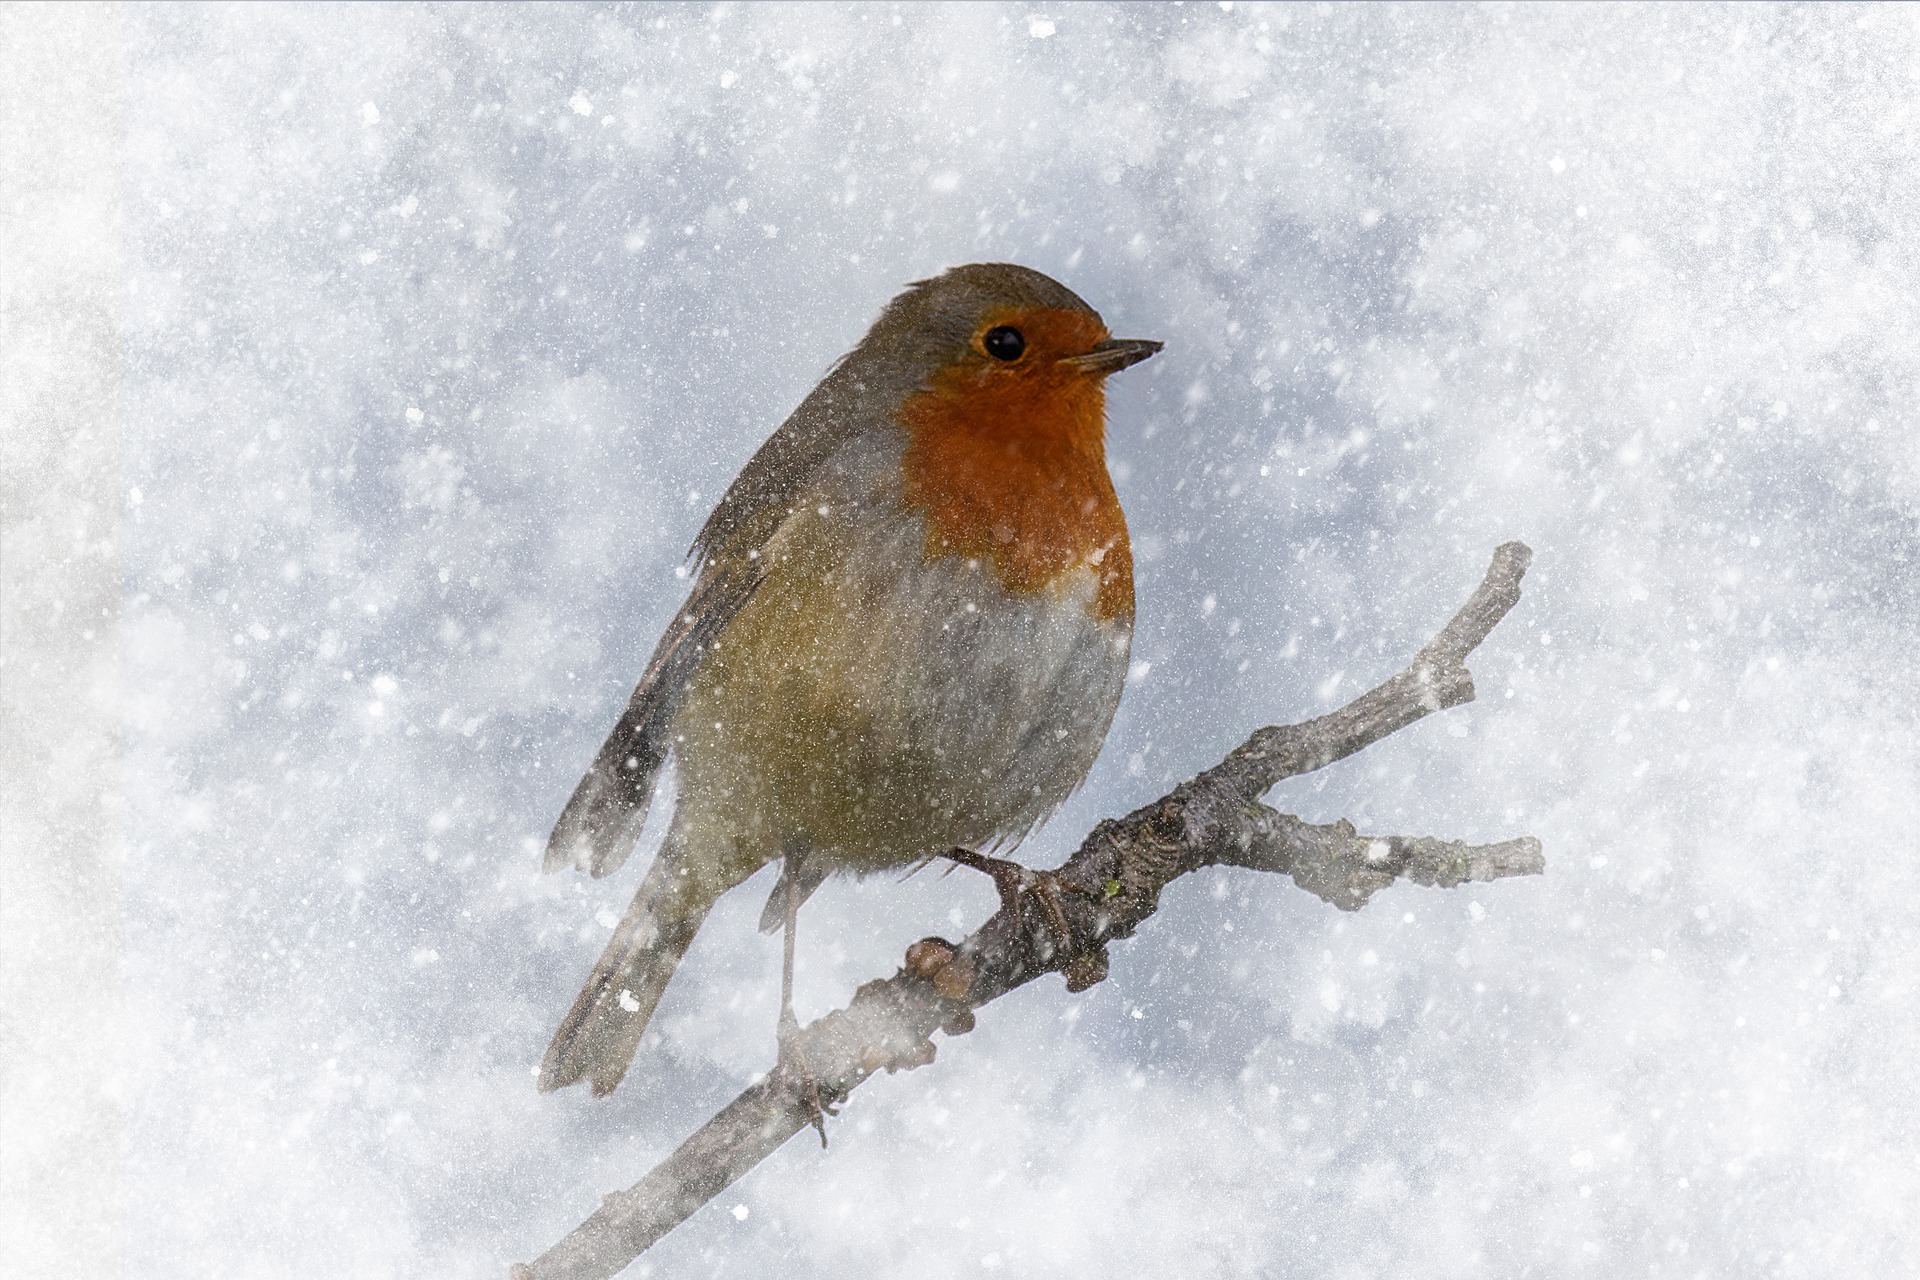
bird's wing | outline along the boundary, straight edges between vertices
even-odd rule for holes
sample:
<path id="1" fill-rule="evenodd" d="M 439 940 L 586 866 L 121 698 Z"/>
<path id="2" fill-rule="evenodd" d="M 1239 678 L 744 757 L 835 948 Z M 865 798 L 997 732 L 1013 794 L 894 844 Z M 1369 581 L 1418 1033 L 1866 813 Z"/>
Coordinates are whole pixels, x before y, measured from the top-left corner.
<path id="1" fill-rule="evenodd" d="M 550 838 L 543 863 L 547 871 L 580 866 L 599 878 L 624 863 L 644 824 L 656 776 L 670 749 L 672 723 L 702 657 L 749 599 L 764 577 L 763 552 L 792 514 L 796 503 L 835 453 L 871 420 L 871 387 L 850 378 L 844 359 L 755 453 L 709 517 L 690 551 L 699 571 L 693 591 L 661 639 L 625 711 L 566 805 Z"/>
<path id="2" fill-rule="evenodd" d="M 661 639 L 624 712 L 570 798 L 550 838 L 543 863 L 546 871 L 579 866 L 598 878 L 616 870 L 627 858 L 644 824 L 656 776 L 670 749 L 672 724 L 700 658 L 755 591 L 763 577 L 749 562 L 747 566 L 710 564 Z"/>
<path id="3" fill-rule="evenodd" d="M 855 351 L 840 361 L 754 454 L 709 516 L 689 551 L 696 562 L 745 558 L 765 550 L 790 515 L 801 495 L 815 482 L 834 454 L 845 444 L 891 418 L 900 395 L 859 370 Z"/>

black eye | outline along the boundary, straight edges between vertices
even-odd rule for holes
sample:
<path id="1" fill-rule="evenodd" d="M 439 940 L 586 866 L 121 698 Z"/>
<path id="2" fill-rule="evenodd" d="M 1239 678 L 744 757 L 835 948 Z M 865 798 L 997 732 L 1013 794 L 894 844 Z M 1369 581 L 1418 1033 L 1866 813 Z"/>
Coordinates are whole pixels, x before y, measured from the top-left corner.
<path id="1" fill-rule="evenodd" d="M 984 336 L 983 345 L 988 354 L 998 360 L 1009 362 L 1019 359 L 1025 349 L 1025 339 L 1019 330 L 1010 326 L 999 326 L 992 329 Z"/>

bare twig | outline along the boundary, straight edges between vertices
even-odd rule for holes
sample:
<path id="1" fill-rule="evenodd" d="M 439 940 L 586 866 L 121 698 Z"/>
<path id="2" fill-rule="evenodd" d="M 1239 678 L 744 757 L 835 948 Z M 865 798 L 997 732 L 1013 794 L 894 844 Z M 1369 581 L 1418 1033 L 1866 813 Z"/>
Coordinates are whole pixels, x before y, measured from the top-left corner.
<path id="1" fill-rule="evenodd" d="M 1128 937 L 1157 909 L 1160 891 L 1176 877 L 1205 866 L 1224 865 L 1290 874 L 1300 886 L 1344 910 L 1358 910 L 1375 891 L 1400 878 L 1439 887 L 1544 871 L 1541 846 L 1530 837 L 1479 847 L 1430 837 L 1364 837 L 1344 820 L 1322 827 L 1274 811 L 1256 800 L 1276 783 L 1342 759 L 1436 711 L 1471 701 L 1475 690 L 1463 661 L 1515 603 L 1532 552 L 1516 541 L 1498 547 L 1487 575 L 1468 602 L 1406 669 L 1336 711 L 1303 724 L 1260 729 L 1219 764 L 1122 819 L 1101 822 L 1053 877 L 1072 943 L 1061 948 L 1042 911 L 998 912 L 958 947 L 935 938 L 914 945 L 899 973 L 861 985 L 848 1007 L 806 1026 L 799 1039 L 821 1098 L 833 1106 L 876 1071 L 910 1069 L 934 1060 L 933 1031 L 962 1035 L 974 1025 L 973 1010 L 1048 972 L 1065 971 L 1069 990 L 1082 990 L 1106 976 L 1106 943 Z M 534 1263 L 513 1267 L 513 1280 L 585 1280 L 609 1277 L 810 1123 L 813 1113 L 807 1088 L 778 1067 L 734 1100 L 634 1187 L 608 1195 L 595 1213 Z"/>

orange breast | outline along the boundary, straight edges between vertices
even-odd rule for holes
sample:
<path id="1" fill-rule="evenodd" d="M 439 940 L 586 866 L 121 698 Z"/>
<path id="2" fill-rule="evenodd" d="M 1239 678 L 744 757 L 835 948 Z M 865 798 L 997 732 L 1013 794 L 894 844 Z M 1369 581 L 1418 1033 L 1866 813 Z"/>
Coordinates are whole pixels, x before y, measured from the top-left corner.
<path id="1" fill-rule="evenodd" d="M 1125 521 L 1104 458 L 1104 395 L 1100 379 L 1048 360 L 1022 370 L 966 363 L 937 374 L 930 390 L 908 399 L 900 413 L 910 437 L 904 461 L 906 501 L 928 519 L 928 559 L 955 554 L 990 562 L 1009 591 L 1032 592 L 1046 589 L 1064 574 L 1086 566 L 1098 576 L 1095 612 L 1100 618 L 1132 617 L 1135 608 L 1131 553 Z M 1049 345 L 1073 335 L 1048 333 L 1048 329 L 1081 323 L 1100 331 L 1077 344 L 1083 351 L 1105 334 L 1094 317 L 1059 312 L 1024 319 L 1029 340 Z"/>

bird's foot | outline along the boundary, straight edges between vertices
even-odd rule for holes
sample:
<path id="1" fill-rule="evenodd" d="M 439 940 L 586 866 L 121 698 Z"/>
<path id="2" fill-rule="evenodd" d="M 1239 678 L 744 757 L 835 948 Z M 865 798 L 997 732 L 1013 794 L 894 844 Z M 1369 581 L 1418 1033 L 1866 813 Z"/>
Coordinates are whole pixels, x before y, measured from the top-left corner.
<path id="1" fill-rule="evenodd" d="M 952 862 L 981 871 L 992 878 L 1000 897 L 1002 907 L 1017 923 L 1021 918 L 1021 898 L 1028 894 L 1038 900 L 1057 950 L 1070 956 L 1075 955 L 1073 934 L 1066 918 L 1062 900 L 1063 889 L 1058 876 L 1049 871 L 1035 871 L 1009 860 L 993 857 L 962 848 L 955 848 L 942 855 Z"/>
<path id="2" fill-rule="evenodd" d="M 828 1147 L 825 1118 L 838 1114 L 836 1105 L 823 1099 L 817 1079 L 806 1056 L 797 1019 L 790 1006 L 782 1010 L 777 1027 L 777 1053 L 778 1069 L 799 1083 L 802 1099 L 807 1103 L 810 1114 L 809 1122 L 819 1135 L 822 1148 Z"/>

